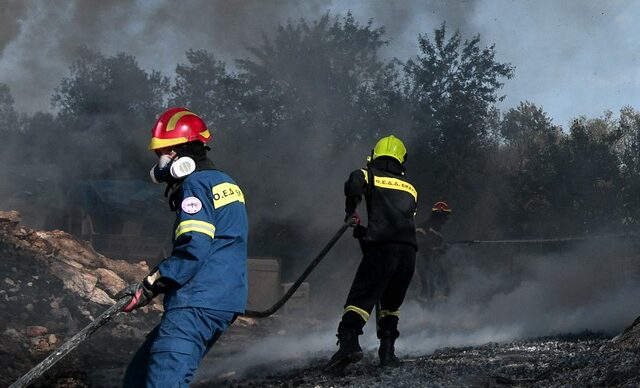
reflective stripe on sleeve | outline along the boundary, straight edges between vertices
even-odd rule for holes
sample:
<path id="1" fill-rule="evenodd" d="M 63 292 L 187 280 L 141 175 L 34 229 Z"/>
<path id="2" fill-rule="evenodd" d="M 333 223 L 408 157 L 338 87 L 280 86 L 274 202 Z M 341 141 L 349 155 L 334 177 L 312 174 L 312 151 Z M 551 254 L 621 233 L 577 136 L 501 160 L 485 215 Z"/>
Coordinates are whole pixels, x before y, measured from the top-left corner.
<path id="1" fill-rule="evenodd" d="M 368 184 L 369 182 L 368 175 L 368 171 L 364 169 L 360 169 L 363 173 L 365 182 Z"/>
<path id="2" fill-rule="evenodd" d="M 181 235 L 188 232 L 197 232 L 205 234 L 209 236 L 213 239 L 215 234 L 215 227 L 213 224 L 198 220 L 186 220 L 179 223 L 175 231 L 175 237 L 176 239 Z"/>

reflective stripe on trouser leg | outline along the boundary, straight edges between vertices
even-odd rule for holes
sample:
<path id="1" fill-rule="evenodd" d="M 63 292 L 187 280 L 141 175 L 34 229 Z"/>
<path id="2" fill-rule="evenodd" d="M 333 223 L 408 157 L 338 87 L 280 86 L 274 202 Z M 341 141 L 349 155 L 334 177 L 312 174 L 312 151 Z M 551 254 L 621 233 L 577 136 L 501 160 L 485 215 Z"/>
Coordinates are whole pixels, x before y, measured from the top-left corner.
<path id="1" fill-rule="evenodd" d="M 395 339 L 399 337 L 399 332 L 397 328 L 399 320 L 399 310 L 392 311 L 388 310 L 380 310 L 377 328 L 377 334 L 378 338 L 391 338 Z"/>
<path id="2" fill-rule="evenodd" d="M 398 310 L 393 311 L 389 310 L 380 310 L 379 314 L 379 318 L 381 319 L 387 316 L 395 316 L 399 318 L 400 314 L 400 311 Z"/>
<path id="3" fill-rule="evenodd" d="M 338 333 L 345 332 L 352 332 L 358 335 L 362 334 L 364 332 L 362 330 L 366 323 L 370 315 L 368 311 L 354 305 L 347 305 L 344 310 L 338 329 Z"/>
<path id="4" fill-rule="evenodd" d="M 347 305 L 344 310 L 343 315 L 351 311 L 361 316 L 365 323 L 368 321 L 370 315 L 371 314 L 366 311 L 365 310 L 353 305 Z"/>

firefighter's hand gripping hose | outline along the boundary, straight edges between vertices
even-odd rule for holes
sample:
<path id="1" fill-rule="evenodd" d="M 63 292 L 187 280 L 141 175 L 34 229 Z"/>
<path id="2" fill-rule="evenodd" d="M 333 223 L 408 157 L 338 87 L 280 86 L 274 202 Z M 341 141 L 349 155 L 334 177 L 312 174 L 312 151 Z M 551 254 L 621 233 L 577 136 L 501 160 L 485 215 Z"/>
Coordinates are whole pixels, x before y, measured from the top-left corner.
<path id="1" fill-rule="evenodd" d="M 307 277 L 320 262 L 346 230 L 350 227 L 355 225 L 355 221 L 347 220 L 340 228 L 327 244 L 326 244 L 321 251 L 307 267 L 301 275 L 289 289 L 282 298 L 267 310 L 260 311 L 246 310 L 244 315 L 253 318 L 264 318 L 270 316 L 286 303 Z"/>
<path id="2" fill-rule="evenodd" d="M 101 327 L 117 314 L 122 311 L 124 307 L 128 305 L 132 300 L 131 296 L 125 296 L 119 300 L 99 316 L 91 323 L 84 328 L 70 339 L 63 344 L 55 351 L 24 375 L 13 383 L 9 388 L 22 388 L 27 386 L 32 382 L 43 374 Z"/>

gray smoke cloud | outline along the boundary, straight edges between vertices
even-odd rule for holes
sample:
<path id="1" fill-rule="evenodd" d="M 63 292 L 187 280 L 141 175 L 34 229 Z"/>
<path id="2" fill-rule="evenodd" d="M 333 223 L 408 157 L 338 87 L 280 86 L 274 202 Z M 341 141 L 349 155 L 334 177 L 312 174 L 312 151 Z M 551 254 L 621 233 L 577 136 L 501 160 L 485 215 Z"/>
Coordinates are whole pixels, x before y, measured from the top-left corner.
<path id="1" fill-rule="evenodd" d="M 415 301 L 411 292 L 419 287 L 415 276 L 405 304 L 401 308 L 400 330 L 401 335 L 396 344 L 397 353 L 402 357 L 423 356 L 443 347 L 473 346 L 493 342 L 505 342 L 519 339 L 588 331 L 616 334 L 632 322 L 640 310 L 640 302 L 636 296 L 640 291 L 639 268 L 634 259 L 634 248 L 628 241 L 615 239 L 605 242 L 601 240 L 586 242 L 545 253 L 526 253 L 527 249 L 513 256 L 505 255 L 503 247 L 493 250 L 491 255 L 479 255 L 477 247 L 457 246 L 449 250 L 445 258 L 452 281 L 452 294 L 437 305 L 426 306 Z M 269 371 L 304 367 L 311 362 L 323 363 L 335 350 L 335 329 L 340 318 L 342 298 L 338 298 L 334 304 L 319 306 L 315 316 L 327 323 L 311 333 L 307 330 L 284 330 L 249 344 L 235 355 L 217 358 L 215 349 L 197 375 L 204 381 L 221 377 L 240 378 L 246 373 L 255 373 L 259 366 L 267 366 Z M 376 354 L 378 346 L 374 323 L 369 321 L 359 342 L 365 351 Z M 325 290 L 333 288 L 329 283 L 325 283 Z M 346 268 L 346 272 L 353 272 L 355 268 Z"/>
<path id="2" fill-rule="evenodd" d="M 258 45 L 262 33 L 271 34 L 278 24 L 301 18 L 312 20 L 329 11 L 336 15 L 350 12 L 362 23 L 373 18 L 375 26 L 385 26 L 390 44 L 385 50 L 386 55 L 404 60 L 417 53 L 417 35 L 428 33 L 445 21 L 452 32 L 458 28 L 467 38 L 479 32 L 485 44 L 495 43 L 499 60 L 516 65 L 516 77 L 505 85 L 506 100 L 500 105 L 504 109 L 515 106 L 522 100 L 528 100 L 544 107 L 556 123 L 566 127 L 571 118 L 584 114 L 593 117 L 608 109 L 614 110 L 637 101 L 636 92 L 640 83 L 638 61 L 640 25 L 633 20 L 640 10 L 640 3 L 632 1 L 605 2 L 597 1 L 523 1 L 501 0 L 452 1 L 438 0 L 416 1 L 348 1 L 316 0 L 301 2 L 291 0 L 205 1 L 143 1 L 125 0 L 105 2 L 71 0 L 60 2 L 5 0 L 0 15 L 0 81 L 10 85 L 18 110 L 30 112 L 49 109 L 51 93 L 66 73 L 79 45 L 86 45 L 107 55 L 122 51 L 136 56 L 142 66 L 172 76 L 176 65 L 185 61 L 184 52 L 190 48 L 202 48 L 214 52 L 218 58 L 232 64 L 232 60 L 246 56 L 245 46 Z"/>

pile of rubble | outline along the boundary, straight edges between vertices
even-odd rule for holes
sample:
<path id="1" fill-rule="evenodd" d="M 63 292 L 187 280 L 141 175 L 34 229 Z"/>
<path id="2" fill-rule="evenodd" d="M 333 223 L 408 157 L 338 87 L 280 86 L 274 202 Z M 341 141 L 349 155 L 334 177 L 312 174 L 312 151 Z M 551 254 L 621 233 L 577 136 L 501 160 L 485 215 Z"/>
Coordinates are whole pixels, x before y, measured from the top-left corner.
<path id="1" fill-rule="evenodd" d="M 94 251 L 91 246 L 61 231 L 35 231 L 20 225 L 20 215 L 16 212 L 0 212 L 0 259 L 3 263 L 0 279 L 0 369 L 4 371 L 0 376 L 0 386 L 6 386 L 26 372 L 114 303 L 114 295 L 126 285 L 141 279 L 149 270 L 145 262 L 132 264 L 122 260 L 112 260 Z M 157 301 L 139 312 L 118 317 L 117 324 L 108 324 L 102 330 L 51 370 L 35 385 L 52 386 L 53 382 L 68 378 L 75 379 L 80 387 L 95 368 L 96 359 L 101 366 L 113 360 L 121 369 L 145 334 L 158 319 L 162 307 Z"/>

